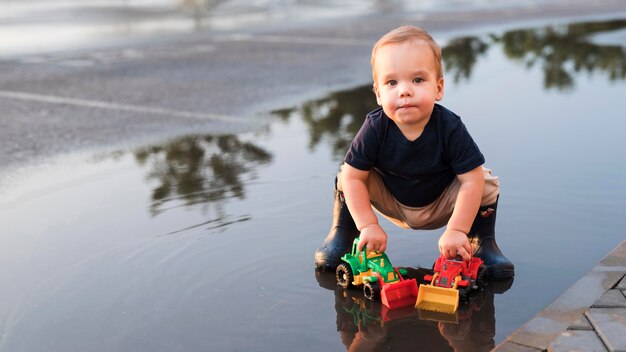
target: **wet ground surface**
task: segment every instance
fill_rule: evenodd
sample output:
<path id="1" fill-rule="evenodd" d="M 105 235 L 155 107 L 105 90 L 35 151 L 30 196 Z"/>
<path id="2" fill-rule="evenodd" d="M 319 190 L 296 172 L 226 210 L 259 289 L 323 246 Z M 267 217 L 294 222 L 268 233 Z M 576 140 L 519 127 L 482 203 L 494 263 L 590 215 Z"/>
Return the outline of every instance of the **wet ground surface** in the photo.
<path id="1" fill-rule="evenodd" d="M 0 58 L 0 124 L 0 221 L 3 225 L 0 247 L 1 351 L 170 350 L 339 350 L 366 341 L 365 349 L 405 349 L 420 346 L 432 351 L 493 346 L 541 310 L 623 239 L 626 168 L 623 160 L 625 121 L 621 118 L 626 60 L 625 17 L 617 13 L 575 21 L 560 18 L 552 28 L 533 22 L 543 14 L 566 13 L 576 6 L 539 9 L 540 1 L 526 1 L 476 14 L 451 2 L 430 2 L 423 14 L 409 8 L 337 27 L 302 25 L 283 8 L 267 12 L 268 1 L 255 11 L 224 7 L 225 14 L 239 11 L 240 23 L 212 21 L 208 32 L 167 4 L 154 8 L 133 0 L 130 16 L 123 6 L 105 13 L 94 0 L 67 18 L 64 11 L 33 5 L 3 0 L 0 4 L 13 3 L 13 15 L 33 18 L 21 27 L 51 19 L 46 25 L 93 23 L 103 34 L 94 41 L 53 41 L 35 34 L 43 49 L 27 53 L 14 43 Z M 461 115 L 503 184 L 498 223 L 498 242 L 517 269 L 516 281 L 489 285 L 453 316 L 432 316 L 413 310 L 390 312 L 364 298 L 360 292 L 339 290 L 331 274 L 314 272 L 312 254 L 329 229 L 332 201 L 332 182 L 348 143 L 374 102 L 368 82 L 369 49 L 378 36 L 400 20 L 426 26 L 445 45 L 446 93 L 443 104 Z M 441 231 L 411 232 L 384 225 L 391 234 L 388 255 L 397 266 L 430 266 L 436 257 L 436 241 Z M 524 30 L 510 30 L 502 23 L 513 7 L 529 16 Z M 334 10 L 307 13 L 316 21 L 336 22 Z M 134 18 L 125 28 L 110 23 L 111 18 Z M 0 26 L 11 28 L 11 12 L 1 13 Z M 167 29 L 155 39 L 154 23 L 166 24 Z M 367 18 L 367 11 L 381 11 L 372 4 L 353 18 Z M 55 6 L 77 7 L 73 1 L 57 1 Z M 618 2 L 599 1 L 597 6 L 617 7 Z M 472 7 L 494 8 L 488 0 Z"/>
<path id="2" fill-rule="evenodd" d="M 34 0 L 29 2 L 1 0 L 0 31 L 10 34 L 0 43 L 0 105 L 0 163 L 5 171 L 24 165 L 42 162 L 55 155 L 120 145 L 136 146 L 198 131 L 227 132 L 249 131 L 258 128 L 250 122 L 263 120 L 267 111 L 292 106 L 336 90 L 349 89 L 370 83 L 369 55 L 372 45 L 381 34 L 401 23 L 417 24 L 429 30 L 442 43 L 459 36 L 484 35 L 496 30 L 560 23 L 583 17 L 587 20 L 613 18 L 626 11 L 622 0 L 522 1 L 420 1 L 419 9 L 404 1 L 343 2 L 341 10 L 330 2 L 301 0 L 281 2 L 288 9 L 274 6 L 280 1 L 226 1 L 206 14 L 200 27 L 170 28 L 169 21 L 191 23 L 194 17 L 169 0 Z M 150 24 L 145 30 L 133 31 L 133 25 L 143 28 L 144 23 Z M 78 41 L 71 40 L 76 33 L 87 36 Z M 230 26 L 219 26 L 217 22 L 227 20 Z M 243 20 L 250 14 L 257 14 L 254 20 Z M 93 34 L 93 30 L 104 30 L 106 35 Z M 391 4 L 392 8 L 380 8 L 381 4 Z"/>
<path id="3" fill-rule="evenodd" d="M 542 309 L 623 240 L 624 217 L 621 211 L 626 205 L 626 165 L 621 161 L 626 148 L 622 101 L 626 85 L 625 18 L 450 38 L 444 49 L 447 85 L 443 104 L 461 115 L 502 184 L 497 231 L 500 247 L 516 265 L 516 281 L 489 285 L 453 316 L 431 316 L 415 310 L 387 311 L 378 303 L 367 302 L 360 292 L 339 290 L 332 275 L 313 271 L 313 251 L 322 241 L 330 223 L 333 179 L 347 145 L 374 102 L 368 84 L 321 95 L 316 99 L 261 115 L 261 128 L 225 126 L 224 133 L 199 132 L 143 145 L 66 155 L 21 171 L 3 181 L 0 220 L 3 226 L 0 250 L 0 311 L 3 317 L 1 351 L 153 350 L 254 350 L 258 351 L 339 350 L 360 342 L 370 348 L 447 350 L 461 346 L 478 349 L 495 345 Z M 441 231 L 405 231 L 384 223 L 390 235 L 387 254 L 396 266 L 430 266 L 436 257 L 436 241 Z"/>
<path id="4" fill-rule="evenodd" d="M 217 33 L 250 32 L 300 27 L 323 26 L 337 21 L 370 20 L 376 16 L 403 15 L 419 18 L 427 13 L 497 9 L 530 11 L 543 5 L 560 6 L 572 4 L 564 0 L 484 0 L 474 1 L 452 0 L 424 0 L 417 2 L 402 0 L 372 0 L 368 1 L 350 0 L 340 2 L 327 0 L 97 0 L 32 0 L 27 2 L 16 0 L 1 0 L 0 27 L 3 31 L 3 40 L 0 44 L 0 55 L 4 57 L 53 52 L 110 45 L 126 42 L 138 42 L 155 39 L 160 36 L 209 32 Z M 606 1 L 598 2 L 603 5 Z"/>

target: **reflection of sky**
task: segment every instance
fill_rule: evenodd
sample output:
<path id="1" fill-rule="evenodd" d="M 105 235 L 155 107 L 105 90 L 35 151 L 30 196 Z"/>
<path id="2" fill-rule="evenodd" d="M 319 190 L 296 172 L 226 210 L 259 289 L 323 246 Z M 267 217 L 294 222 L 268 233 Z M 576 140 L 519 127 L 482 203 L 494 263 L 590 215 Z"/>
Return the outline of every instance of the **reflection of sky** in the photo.
<path id="1" fill-rule="evenodd" d="M 591 42 L 597 45 L 612 46 L 621 46 L 626 48 L 626 27 L 625 29 L 617 30 L 609 32 L 601 33 L 590 36 L 589 39 Z"/>

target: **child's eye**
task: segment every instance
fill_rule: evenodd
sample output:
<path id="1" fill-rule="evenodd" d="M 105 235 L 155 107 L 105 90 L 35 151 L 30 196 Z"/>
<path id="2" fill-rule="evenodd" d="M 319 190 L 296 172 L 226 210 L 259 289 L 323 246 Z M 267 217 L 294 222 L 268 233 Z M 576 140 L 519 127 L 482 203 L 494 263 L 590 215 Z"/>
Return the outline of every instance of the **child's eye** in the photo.
<path id="1" fill-rule="evenodd" d="M 417 77 L 413 79 L 413 83 L 421 83 L 425 80 L 423 78 Z"/>
<path id="2" fill-rule="evenodd" d="M 390 80 L 386 83 L 388 84 L 386 85 L 393 86 L 397 85 L 397 81 L 395 80 Z"/>

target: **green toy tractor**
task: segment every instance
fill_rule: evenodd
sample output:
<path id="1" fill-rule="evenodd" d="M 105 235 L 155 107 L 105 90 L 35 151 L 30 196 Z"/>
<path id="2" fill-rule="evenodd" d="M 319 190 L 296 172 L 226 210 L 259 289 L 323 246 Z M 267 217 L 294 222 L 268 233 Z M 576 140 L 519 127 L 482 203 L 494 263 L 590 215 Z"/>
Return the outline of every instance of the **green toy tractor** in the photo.
<path id="1" fill-rule="evenodd" d="M 376 251 L 369 251 L 368 253 L 364 247 L 362 251 L 357 250 L 359 238 L 355 238 L 353 244 L 351 253 L 347 253 L 341 258 L 344 263 L 339 264 L 336 270 L 337 283 L 344 288 L 363 285 L 363 293 L 365 297 L 371 300 L 376 300 L 380 298 L 384 305 L 392 309 L 411 305 L 415 304 L 418 293 L 417 283 L 414 279 L 406 280 L 402 277 L 406 274 L 406 270 L 394 268 L 385 253 Z"/>

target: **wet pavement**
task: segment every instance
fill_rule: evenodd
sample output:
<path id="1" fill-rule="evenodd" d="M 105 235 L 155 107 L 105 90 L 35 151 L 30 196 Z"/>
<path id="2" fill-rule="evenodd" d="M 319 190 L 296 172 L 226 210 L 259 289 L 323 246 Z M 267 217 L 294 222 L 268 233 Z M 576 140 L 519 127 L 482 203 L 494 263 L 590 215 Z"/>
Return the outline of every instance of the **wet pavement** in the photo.
<path id="1" fill-rule="evenodd" d="M 614 16 L 623 10 L 623 2 L 604 0 L 597 2 L 550 2 L 544 5 L 539 1 L 522 2 L 512 7 L 477 6 L 457 9 L 453 0 L 447 8 L 434 6 L 425 10 L 389 11 L 350 17 L 341 21 L 315 19 L 299 25 L 295 21 L 281 20 L 275 26 L 264 26 L 262 20 L 255 25 L 241 25 L 237 28 L 194 30 L 182 33 L 156 30 L 138 38 L 121 29 L 115 39 L 89 38 L 88 45 L 65 48 L 66 40 L 55 40 L 53 49 L 36 52 L 0 53 L 0 98 L 3 108 L 0 135 L 0 162 L 6 169 L 72 151 L 106 147 L 115 144 L 139 144 L 198 130 L 228 131 L 246 129 L 238 123 L 223 123 L 223 117 L 251 121 L 262 120 L 269 110 L 293 105 L 328 92 L 369 83 L 369 55 L 372 44 L 383 33 L 399 23 L 414 23 L 429 29 L 442 43 L 453 37 L 531 23 L 565 21 L 573 16 Z M 85 22 L 95 22 L 101 8 L 85 6 L 73 19 L 85 17 Z M 45 11 L 34 16 L 28 11 L 23 18 L 40 19 L 46 15 Z M 3 28 L 15 26 L 15 21 L 6 18 Z M 49 38 L 45 29 L 36 32 L 36 37 Z M 144 17 L 132 12 L 123 18 Z M 67 18 L 59 15 L 62 22 L 73 23 Z M 4 0 L 3 4 L 20 2 Z"/>
<path id="2" fill-rule="evenodd" d="M 3 314 L 1 351 L 164 350 L 339 350 L 369 342 L 368 349 L 401 349 L 419 345 L 430 350 L 491 349 L 532 319 L 622 241 L 626 170 L 622 162 L 624 121 L 620 115 L 625 78 L 624 3 L 605 1 L 592 4 L 577 2 L 568 7 L 483 8 L 475 12 L 433 11 L 422 16 L 391 14 L 331 25 L 288 26 L 288 30 L 195 32 L 181 37 L 134 40 L 122 44 L 2 58 L 0 160 L 4 164 L 0 186 L 0 221 L 4 229 L 0 249 L 0 310 Z M 389 312 L 357 291 L 340 290 L 332 274 L 314 272 L 312 254 L 329 228 L 332 181 L 347 145 L 374 103 L 369 82 L 369 53 L 372 42 L 400 19 L 426 27 L 445 45 L 446 93 L 443 103 L 462 116 L 504 186 L 498 223 L 499 244 L 517 266 L 515 282 L 491 283 L 453 316 L 427 316 L 416 310 Z M 408 233 L 390 226 L 389 256 L 398 267 L 430 266 L 435 258 L 437 231 Z M 617 280 L 610 284 L 599 283 L 589 304 L 598 303 L 605 290 L 621 288 Z M 590 310 L 590 324 L 606 318 Z"/>

